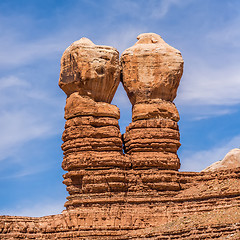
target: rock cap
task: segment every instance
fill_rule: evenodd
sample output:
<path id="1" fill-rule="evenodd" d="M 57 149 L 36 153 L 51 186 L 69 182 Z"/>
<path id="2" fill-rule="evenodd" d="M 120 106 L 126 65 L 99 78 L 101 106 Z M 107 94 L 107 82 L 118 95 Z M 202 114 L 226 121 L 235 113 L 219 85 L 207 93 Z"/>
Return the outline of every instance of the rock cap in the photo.
<path id="1" fill-rule="evenodd" d="M 158 35 L 154 33 L 144 33 L 137 37 L 138 41 L 131 47 L 124 51 L 121 57 L 121 61 L 123 76 L 122 81 L 125 89 L 132 104 L 147 102 L 153 99 L 159 99 L 169 101 L 173 101 L 176 96 L 179 84 L 183 71 L 183 60 L 180 51 L 170 46 Z"/>
<path id="2" fill-rule="evenodd" d="M 69 96 L 74 92 L 78 92 L 82 96 L 87 96 L 98 102 L 105 102 L 110 103 L 112 100 L 120 81 L 120 76 L 119 55 L 118 51 L 114 48 L 109 46 L 95 45 L 92 41 L 84 37 L 79 40 L 74 42 L 67 48 L 63 54 L 61 61 L 61 68 L 59 81 L 59 85 L 62 90 Z"/>

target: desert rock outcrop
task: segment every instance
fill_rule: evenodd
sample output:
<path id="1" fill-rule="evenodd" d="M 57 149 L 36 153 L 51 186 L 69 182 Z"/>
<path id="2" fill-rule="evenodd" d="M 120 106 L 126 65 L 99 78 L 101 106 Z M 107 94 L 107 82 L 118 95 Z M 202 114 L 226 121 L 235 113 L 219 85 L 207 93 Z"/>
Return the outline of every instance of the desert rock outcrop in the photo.
<path id="1" fill-rule="evenodd" d="M 122 71 L 123 75 L 122 79 L 123 85 L 133 106 L 132 115 L 132 122 L 126 130 L 124 137 L 124 143 L 125 153 L 129 154 L 133 168 L 142 169 L 152 168 L 178 170 L 180 166 L 180 163 L 177 155 L 177 151 L 180 145 L 179 139 L 180 139 L 178 127 L 179 115 L 175 104 L 172 102 L 176 96 L 177 89 L 183 72 L 183 60 L 180 52 L 166 43 L 159 35 L 152 33 L 146 33 L 138 36 L 138 40 L 136 44 L 124 51 L 121 57 Z"/>
<path id="2" fill-rule="evenodd" d="M 236 148 L 228 152 L 225 157 L 221 160 L 214 163 L 203 170 L 202 172 L 215 171 L 230 169 L 234 169 L 240 167 L 240 149 Z"/>
<path id="3" fill-rule="evenodd" d="M 59 84 L 68 96 L 66 101 L 65 112 L 66 125 L 62 137 L 63 142 L 62 147 L 64 154 L 62 166 L 64 170 L 68 171 L 64 176 L 64 182 L 70 195 L 65 205 L 67 209 L 71 209 L 86 204 L 89 200 L 93 201 L 97 194 L 107 198 L 112 193 L 125 191 L 125 185 L 124 176 L 120 170 L 126 167 L 125 159 L 123 158 L 121 134 L 119 129 L 118 120 L 121 116 L 118 108 L 110 103 L 114 95 L 119 83 L 120 71 L 118 60 L 119 55 L 116 49 L 106 46 L 97 46 L 85 37 L 71 45 L 64 53 L 61 62 L 61 70 Z"/>

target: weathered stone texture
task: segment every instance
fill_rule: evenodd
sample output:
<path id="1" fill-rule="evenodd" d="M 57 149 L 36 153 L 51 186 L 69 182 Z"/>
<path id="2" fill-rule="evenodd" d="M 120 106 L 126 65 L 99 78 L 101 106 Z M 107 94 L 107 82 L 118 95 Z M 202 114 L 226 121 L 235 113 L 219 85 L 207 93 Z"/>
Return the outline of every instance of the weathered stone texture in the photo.
<path id="1" fill-rule="evenodd" d="M 234 169 L 240 167 L 240 149 L 235 148 L 228 152 L 225 157 L 221 160 L 214 163 L 202 171 L 205 172 L 212 171 L 216 171 L 230 169 Z"/>
<path id="2" fill-rule="evenodd" d="M 152 99 L 161 99 L 167 101 L 173 101 L 176 96 L 177 89 L 183 72 L 183 60 L 180 52 L 166 43 L 160 36 L 154 33 L 139 34 L 137 43 L 133 46 L 124 51 L 121 57 L 121 62 L 123 69 L 123 84 L 131 102 L 134 105 L 140 103 L 148 103 Z"/>
<path id="3" fill-rule="evenodd" d="M 179 120 L 179 114 L 176 107 L 172 102 L 176 96 L 176 93 L 183 70 L 183 60 L 179 51 L 167 45 L 159 35 L 151 33 L 138 35 L 138 40 L 136 44 L 124 51 L 121 57 L 122 70 L 123 74 L 122 81 L 125 89 L 133 106 L 132 115 L 132 122 L 123 137 L 125 153 L 129 155 L 133 168 L 141 169 L 150 168 L 167 169 L 178 170 L 180 166 L 180 162 L 177 155 L 177 151 L 180 146 L 180 138 L 177 123 Z"/>
<path id="4" fill-rule="evenodd" d="M 119 129 L 118 120 L 120 117 L 119 109 L 115 106 L 110 104 L 120 81 L 120 69 L 117 50 L 111 47 L 94 45 L 90 40 L 84 38 L 72 44 L 64 53 L 61 62 L 61 70 L 59 84 L 68 96 L 66 101 L 65 112 L 66 125 L 62 137 L 63 142 L 62 147 L 64 154 L 62 166 L 67 172 L 64 176 L 64 182 L 70 195 L 65 205 L 67 209 L 77 208 L 88 201 L 93 202 L 98 201 L 98 195 L 101 195 L 107 205 L 109 195 L 122 193 L 126 191 L 125 177 L 122 170 L 126 168 L 129 164 L 123 156 L 121 134 Z"/>
<path id="5" fill-rule="evenodd" d="M 91 198 L 86 199 L 89 203 L 83 204 L 77 209 L 65 211 L 61 214 L 39 218 L 0 216 L 0 239 L 132 239 L 159 239 L 163 240 L 170 239 L 239 239 L 240 235 L 240 216 L 239 212 L 240 202 L 240 169 L 204 173 L 175 172 L 175 176 L 179 179 L 180 190 L 171 193 L 154 197 L 150 195 L 141 196 L 139 189 L 138 194 L 138 198 L 133 198 L 130 193 L 117 201 L 107 204 L 102 200 L 99 193 L 99 202 L 90 204 Z M 151 177 L 153 182 L 155 177 Z"/>
<path id="6" fill-rule="evenodd" d="M 85 200 L 91 198 L 93 201 L 96 197 L 95 193 L 105 195 L 105 202 L 110 193 L 126 192 L 126 188 L 123 174 L 120 170 L 126 168 L 128 164 L 123 156 L 121 134 L 119 129 L 118 120 L 120 116 L 119 110 L 116 106 L 103 102 L 96 102 L 88 97 L 80 95 L 77 91 L 68 97 L 66 102 L 65 113 L 66 122 L 64 131 L 62 137 L 63 142 L 62 147 L 64 153 L 64 157 L 62 165 L 63 169 L 68 171 L 64 176 L 63 183 L 67 185 L 67 190 L 70 195 L 65 205 L 66 209 L 70 209 L 81 206 Z"/>
<path id="7" fill-rule="evenodd" d="M 81 38 L 80 40 L 75 42 L 65 50 L 61 60 L 61 70 L 60 74 L 59 85 L 65 93 L 69 96 L 73 93 L 77 91 L 79 92 L 81 96 L 90 96 L 93 100 L 98 101 L 110 103 L 117 89 L 120 80 L 119 55 L 118 51 L 114 47 L 96 45 L 86 38 Z"/>

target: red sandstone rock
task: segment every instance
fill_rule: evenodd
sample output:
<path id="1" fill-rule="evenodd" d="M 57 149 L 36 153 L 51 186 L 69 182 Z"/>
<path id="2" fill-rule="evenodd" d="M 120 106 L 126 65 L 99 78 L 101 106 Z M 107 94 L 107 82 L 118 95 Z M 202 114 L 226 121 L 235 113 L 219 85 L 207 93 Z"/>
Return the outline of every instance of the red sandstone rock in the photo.
<path id="1" fill-rule="evenodd" d="M 66 211 L 61 214 L 37 218 L 29 217 L 20 217 L 0 216 L 0 239 L 115 239 L 177 239 L 239 239 L 240 235 L 240 216 L 239 212 L 240 200 L 240 187 L 239 180 L 240 168 L 233 170 L 227 170 L 219 172 L 198 173 L 194 173 L 170 171 L 142 170 L 137 173 L 131 170 L 124 174 L 120 174 L 116 171 L 103 172 L 95 178 L 90 174 L 86 176 L 86 181 L 90 185 L 85 189 L 86 193 L 77 195 L 71 200 L 80 207 Z M 109 194 L 98 192 L 99 188 L 105 193 L 111 186 L 104 184 L 106 178 L 120 185 L 114 190 L 121 189 L 121 182 L 128 176 L 129 180 L 128 184 L 131 190 L 124 195 L 120 193 L 115 199 Z M 97 190 L 95 196 L 98 197 L 98 202 L 92 201 L 89 192 Z M 175 184 L 177 180 L 179 182 L 178 186 Z M 172 191 L 168 190 L 170 187 Z"/>
<path id="2" fill-rule="evenodd" d="M 102 46 L 96 45 L 86 38 L 82 38 L 75 42 L 65 50 L 61 60 L 61 70 L 60 74 L 59 85 L 65 93 L 69 96 L 75 92 L 79 92 L 81 96 L 87 96 L 91 98 L 96 101 L 98 101 L 110 103 L 116 91 L 119 84 L 120 78 L 119 57 L 119 53 L 115 48 L 107 46 Z"/>
<path id="3" fill-rule="evenodd" d="M 66 123 L 62 138 L 63 141 L 62 148 L 64 155 L 62 166 L 64 170 L 68 171 L 64 176 L 64 182 L 70 195 L 65 205 L 68 210 L 80 207 L 85 198 L 90 198 L 92 202 L 96 202 L 98 198 L 97 194 L 102 194 L 106 197 L 107 196 L 126 192 L 126 182 L 123 170 L 130 166 L 128 158 L 123 156 L 121 136 L 118 123 L 120 117 L 120 113 L 118 108 L 110 103 L 114 95 L 119 83 L 120 69 L 117 50 L 111 47 L 94 45 L 90 40 L 84 38 L 72 44 L 64 53 L 61 62 L 61 69 L 59 85 L 68 96 L 66 101 L 65 114 Z"/>
<path id="4" fill-rule="evenodd" d="M 124 51 L 121 57 L 121 62 L 123 70 L 123 85 L 133 106 L 138 103 L 148 103 L 152 99 L 159 99 L 169 101 L 173 101 L 176 96 L 177 89 L 183 72 L 183 60 L 180 52 L 176 49 L 170 46 L 158 35 L 154 33 L 139 34 L 137 43 L 133 46 Z"/>
<path id="5" fill-rule="evenodd" d="M 164 101 L 162 100 L 157 100 L 159 101 L 150 102 L 146 104 L 146 103 L 137 104 L 133 106 L 132 115 L 132 119 L 133 121 L 147 119 L 157 119 L 161 118 L 166 119 L 170 119 L 177 122 L 180 119 L 179 114 L 175 105 L 171 102 Z"/>
<path id="6" fill-rule="evenodd" d="M 90 98 L 88 97 L 82 96 L 77 92 L 75 92 L 68 97 L 66 101 L 65 112 L 65 119 L 68 119 L 79 116 L 86 116 L 105 117 L 109 117 L 119 119 L 120 117 L 120 113 L 118 107 L 115 106 L 104 102 L 96 102 Z"/>
<path id="7" fill-rule="evenodd" d="M 183 60 L 179 51 L 166 44 L 159 35 L 151 33 L 138 35 L 138 42 L 133 46 L 124 51 L 121 57 L 122 70 L 123 74 L 122 82 L 130 100 L 133 105 L 132 116 L 133 123 L 126 129 L 126 133 L 123 135 L 124 147 L 124 151 L 129 157 L 133 168 L 140 169 L 145 169 L 155 167 L 159 169 L 167 169 L 178 170 L 180 166 L 179 159 L 177 155 L 177 151 L 180 146 L 180 137 L 177 124 L 179 120 L 179 114 L 175 105 L 172 101 L 174 100 L 182 73 L 183 69 Z"/>

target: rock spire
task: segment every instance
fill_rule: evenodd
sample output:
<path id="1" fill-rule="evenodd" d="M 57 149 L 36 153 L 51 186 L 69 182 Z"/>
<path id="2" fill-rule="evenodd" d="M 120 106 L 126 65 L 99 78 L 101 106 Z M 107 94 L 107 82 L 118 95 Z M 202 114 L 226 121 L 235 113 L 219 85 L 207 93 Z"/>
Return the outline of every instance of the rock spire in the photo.
<path id="1" fill-rule="evenodd" d="M 180 52 L 166 43 L 159 35 L 152 33 L 139 34 L 136 44 L 124 51 L 121 57 L 122 73 L 122 82 L 124 87 L 133 106 L 132 115 L 132 123 L 127 127 L 124 139 L 125 152 L 129 154 L 133 168 L 149 168 L 168 169 L 177 170 L 181 166 L 177 155 L 177 151 L 180 145 L 178 127 L 179 115 L 175 104 L 172 102 L 176 96 L 177 90 L 183 71 L 183 60 Z"/>
<path id="2" fill-rule="evenodd" d="M 125 163 L 122 151 L 122 142 L 118 122 L 120 115 L 119 109 L 110 103 L 119 84 L 120 78 L 119 55 L 118 51 L 112 47 L 95 45 L 88 38 L 83 38 L 74 43 L 64 51 L 61 61 L 61 69 L 59 85 L 67 95 L 65 110 L 65 117 L 66 121 L 65 128 L 62 137 L 63 142 L 62 147 L 64 154 L 62 166 L 64 170 L 68 171 L 64 176 L 64 182 L 70 195 L 65 205 L 68 210 L 79 206 L 91 200 L 97 194 L 102 197 L 107 196 L 109 192 L 121 192 L 125 187 L 119 169 L 125 168 Z"/>

